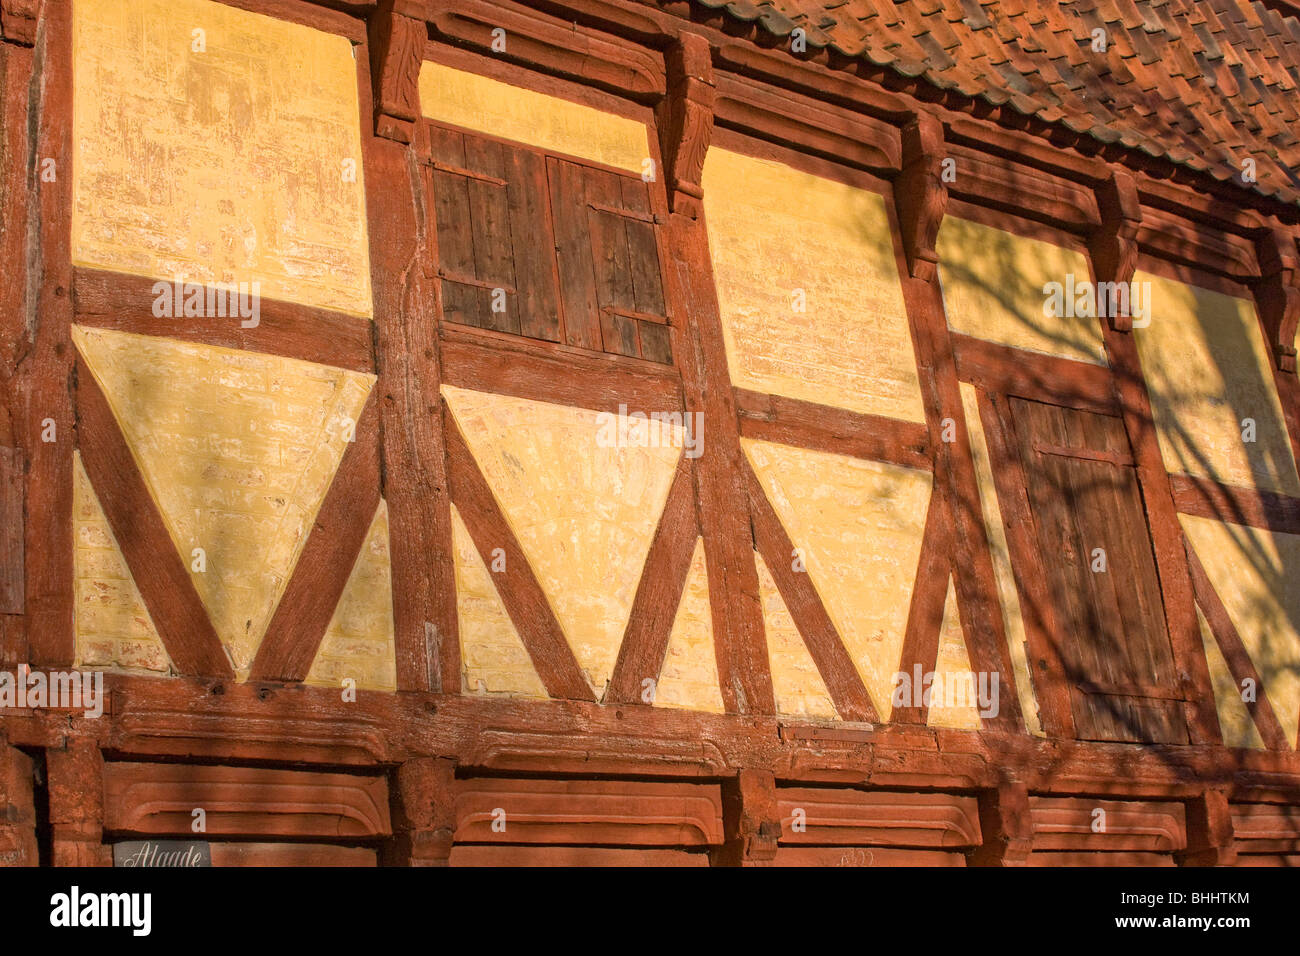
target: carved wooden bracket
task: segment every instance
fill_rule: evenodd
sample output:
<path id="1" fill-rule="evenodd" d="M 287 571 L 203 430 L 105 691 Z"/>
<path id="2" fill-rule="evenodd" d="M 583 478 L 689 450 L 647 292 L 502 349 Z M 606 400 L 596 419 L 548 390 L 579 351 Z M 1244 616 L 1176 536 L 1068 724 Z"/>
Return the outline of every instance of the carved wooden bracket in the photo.
<path id="1" fill-rule="evenodd" d="M 1131 175 L 1123 170 L 1112 170 L 1111 177 L 1097 188 L 1097 200 L 1103 223 L 1090 239 L 1090 252 L 1098 282 L 1130 282 L 1136 270 L 1138 254 L 1137 235 L 1142 216 L 1136 184 Z M 1127 307 L 1110 315 L 1110 324 L 1115 331 L 1128 332 L 1132 330 L 1132 317 Z M 1122 301 L 1127 302 L 1127 295 Z"/>
<path id="2" fill-rule="evenodd" d="M 1023 783 L 1008 781 L 1001 784 L 996 790 L 984 791 L 979 796 L 980 827 L 983 838 L 982 843 L 970 856 L 970 865 L 1002 867 L 1026 865 L 1033 842 L 1033 832 L 1028 791 Z"/>
<path id="3" fill-rule="evenodd" d="M 41 0 L 0 0 L 0 35 L 5 41 L 27 46 L 33 46 L 35 42 L 40 11 Z"/>
<path id="4" fill-rule="evenodd" d="M 420 116 L 418 80 L 427 33 L 421 5 L 413 0 L 384 0 L 369 20 L 368 27 L 376 135 L 402 143 L 411 143 L 415 122 Z"/>
<path id="5" fill-rule="evenodd" d="M 1186 803 L 1186 849 L 1177 855 L 1180 866 L 1230 866 L 1236 863 L 1235 837 L 1231 811 L 1226 794 L 1215 790 L 1211 790 Z"/>
<path id="6" fill-rule="evenodd" d="M 712 133 L 716 92 L 711 61 L 711 50 L 708 40 L 697 34 L 684 32 L 668 51 L 668 92 L 659 109 L 658 125 L 671 211 L 698 219 L 702 206 L 702 169 Z"/>
<path id="7" fill-rule="evenodd" d="M 740 770 L 734 778 L 724 781 L 722 794 L 725 843 L 715 854 L 715 862 L 722 865 L 749 866 L 770 864 L 774 859 L 782 832 L 781 818 L 777 798 L 774 775 L 771 771 Z"/>
<path id="8" fill-rule="evenodd" d="M 910 276 L 925 281 L 932 281 L 935 275 L 938 258 L 936 247 L 939 229 L 948 203 L 948 190 L 942 178 L 944 151 L 943 127 L 938 119 L 926 113 L 917 112 L 902 131 L 902 170 L 894 183 L 895 200 Z"/>
<path id="9" fill-rule="evenodd" d="M 454 761 L 443 758 L 422 757 L 409 760 L 399 766 L 395 778 L 393 827 L 394 837 L 388 856 L 390 863 L 408 866 L 446 866 L 451 853 L 456 825 L 455 800 Z"/>
<path id="10" fill-rule="evenodd" d="M 1297 325 L 1300 321 L 1300 253 L 1295 236 L 1276 222 L 1273 228 L 1256 243 L 1263 280 L 1256 291 L 1261 316 L 1269 333 L 1271 346 L 1278 368 L 1285 372 L 1297 373 L 1297 354 L 1296 343 Z"/>

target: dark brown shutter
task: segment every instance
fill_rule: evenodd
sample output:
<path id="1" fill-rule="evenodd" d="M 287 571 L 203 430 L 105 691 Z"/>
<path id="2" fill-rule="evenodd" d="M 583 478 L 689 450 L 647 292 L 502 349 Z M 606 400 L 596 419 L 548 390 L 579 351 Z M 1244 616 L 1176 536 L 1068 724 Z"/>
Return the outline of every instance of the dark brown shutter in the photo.
<path id="1" fill-rule="evenodd" d="M 1056 642 L 1071 683 L 1072 711 L 1079 739 L 1179 743 L 1188 742 L 1183 708 L 1139 486 L 1123 424 L 1117 418 L 1013 398 L 1009 401 L 1045 570 L 1048 574 L 1057 625 Z M 1095 573 L 1093 552 L 1100 547 L 1105 552 L 1106 570 Z"/>

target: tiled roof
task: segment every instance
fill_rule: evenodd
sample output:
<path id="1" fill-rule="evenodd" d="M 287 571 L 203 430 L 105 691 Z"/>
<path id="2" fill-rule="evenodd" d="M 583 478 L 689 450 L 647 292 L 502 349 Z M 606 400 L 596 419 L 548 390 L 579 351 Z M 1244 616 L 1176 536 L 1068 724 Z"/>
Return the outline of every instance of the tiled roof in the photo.
<path id="1" fill-rule="evenodd" d="M 696 0 L 784 38 L 801 26 L 809 49 L 828 47 L 848 57 L 865 59 L 909 77 L 921 77 L 940 88 L 1001 105 L 1109 143 L 1115 142 L 1292 203 L 1300 203 L 1300 19 L 1288 0 L 1066 0 L 1060 3 L 1031 0 Z M 1257 183 L 1243 183 L 1243 159 L 1254 158 Z M 1096 30 L 1104 30 L 1105 52 L 1093 51 Z"/>

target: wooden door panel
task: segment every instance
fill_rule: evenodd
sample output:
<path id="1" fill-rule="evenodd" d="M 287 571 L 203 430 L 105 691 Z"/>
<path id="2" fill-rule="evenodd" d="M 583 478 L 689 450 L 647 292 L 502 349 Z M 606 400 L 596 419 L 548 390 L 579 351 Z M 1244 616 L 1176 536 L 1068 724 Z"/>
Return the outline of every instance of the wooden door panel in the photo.
<path id="1" fill-rule="evenodd" d="M 1080 739 L 1185 743 L 1188 738 L 1152 549 L 1139 486 L 1122 422 L 1106 416 L 1012 397 L 1009 406 L 1055 615 L 1054 642 L 1070 683 L 1071 710 Z M 1093 570 L 1098 548 L 1104 552 L 1105 570 Z"/>

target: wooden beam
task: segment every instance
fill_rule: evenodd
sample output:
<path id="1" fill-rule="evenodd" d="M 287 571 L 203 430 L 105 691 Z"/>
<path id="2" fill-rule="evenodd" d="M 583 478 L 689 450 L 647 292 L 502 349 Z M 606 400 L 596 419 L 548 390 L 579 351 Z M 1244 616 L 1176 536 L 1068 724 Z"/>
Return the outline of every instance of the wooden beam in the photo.
<path id="1" fill-rule="evenodd" d="M 735 394 L 741 434 L 745 437 L 900 465 L 911 468 L 930 470 L 934 464 L 928 428 L 923 424 L 855 412 L 796 399 L 736 389 Z"/>
<path id="2" fill-rule="evenodd" d="M 684 31 L 669 48 L 667 54 L 667 81 L 669 93 L 661 103 L 657 117 L 670 211 L 698 219 L 702 213 L 702 176 L 704 160 L 712 132 L 716 94 L 709 41 L 698 34 Z"/>
<path id="3" fill-rule="evenodd" d="M 928 509 L 918 565 L 909 608 L 906 633 L 899 666 L 900 671 L 912 678 L 916 664 L 920 666 L 922 675 L 933 673 L 935 669 L 951 571 L 952 543 L 949 522 L 949 507 L 942 499 L 942 488 L 932 493 Z M 930 707 L 923 702 L 920 706 L 911 705 L 897 706 L 891 711 L 891 722 L 926 725 Z"/>
<path id="4" fill-rule="evenodd" d="M 0 867 L 23 866 L 38 866 L 40 861 L 36 832 L 37 822 L 34 794 L 34 768 L 32 758 L 6 742 L 0 733 L 0 807 L 3 811 L 0 815 Z"/>
<path id="5" fill-rule="evenodd" d="M 1238 631 L 1189 540 L 1184 539 L 1186 557 L 1196 602 L 1200 607 L 1225 659 L 1237 689 L 1245 679 L 1251 680 L 1256 692 L 1254 701 L 1243 701 L 1251 715 L 1266 747 L 1276 750 L 1293 750 L 1293 742 L 1288 740 L 1265 692 L 1264 683 L 1241 639 Z M 1207 700 L 1217 725 L 1217 706 L 1212 691 Z"/>
<path id="6" fill-rule="evenodd" d="M 667 306 L 673 334 L 672 353 L 680 371 L 687 412 L 701 412 L 708 440 L 695 466 L 697 506 L 705 544 L 715 645 L 723 702 L 727 712 L 767 715 L 776 712 L 747 504 L 744 455 L 740 445 L 735 396 L 729 377 L 720 311 L 711 263 L 711 254 L 703 219 L 668 211 L 665 195 L 652 189 L 652 204 L 664 220 L 657 230 Z M 675 146 L 672 154 L 698 156 L 706 144 L 698 139 Z M 685 126 L 683 136 L 709 128 L 707 121 Z"/>
<path id="7" fill-rule="evenodd" d="M 1255 296 L 1259 315 L 1267 334 L 1266 340 L 1273 355 L 1275 368 L 1293 375 L 1297 370 L 1296 332 L 1300 321 L 1300 253 L 1295 235 L 1275 220 L 1272 228 L 1265 233 L 1257 243 L 1263 281 L 1255 287 Z"/>
<path id="8" fill-rule="evenodd" d="M 502 549 L 506 555 L 502 582 L 497 590 L 549 696 L 578 700 L 596 700 L 593 692 L 582 672 L 560 624 L 522 549 L 501 512 L 445 401 L 443 407 L 444 429 L 452 497 L 485 565 L 492 565 L 494 549 Z"/>
<path id="9" fill-rule="evenodd" d="M 938 260 L 936 245 L 940 226 L 947 206 L 948 191 L 942 177 L 942 167 L 945 157 L 942 124 L 929 113 L 917 111 L 902 130 L 902 171 L 893 184 L 898 217 L 903 233 L 901 237 L 911 276 L 922 281 L 934 281 Z"/>
<path id="10" fill-rule="evenodd" d="M 1202 794 L 1186 802 L 1186 848 L 1174 855 L 1180 866 L 1234 866 L 1237 862 L 1232 816 L 1226 793 L 1220 790 L 1207 790 Z"/>
<path id="11" fill-rule="evenodd" d="M 70 666 L 75 653 L 73 616 L 72 458 L 75 442 L 72 386 L 75 350 L 71 338 L 72 94 L 72 29 L 70 0 L 49 0 L 43 6 L 43 27 L 38 33 L 31 90 L 39 91 L 36 138 L 27 174 L 29 191 L 34 194 L 36 248 L 26 249 L 26 261 L 40 263 L 34 302 L 28 302 L 30 344 L 22 363 L 26 403 L 20 416 L 22 435 L 19 445 L 27 450 L 26 602 L 28 647 L 32 664 Z M 48 182 L 41 172 L 51 161 L 57 176 Z"/>
<path id="12" fill-rule="evenodd" d="M 1108 180 L 1097 187 L 1096 199 L 1101 215 L 1101 225 L 1090 237 L 1090 256 L 1098 275 L 1132 277 L 1136 269 L 1138 252 L 1137 235 L 1141 221 L 1142 209 L 1135 182 L 1127 172 L 1116 169 Z M 1132 328 L 1132 316 L 1126 313 L 1106 317 L 1114 331 L 1129 332 Z"/>
<path id="13" fill-rule="evenodd" d="M 636 703 L 642 701 L 644 679 L 659 680 L 674 622 L 688 576 L 699 531 L 694 496 L 694 482 L 690 460 L 682 455 L 645 562 L 605 699 L 606 703 Z"/>
<path id="14" fill-rule="evenodd" d="M 1118 415 L 1121 408 L 1116 398 L 1112 372 L 1103 366 L 1045 355 L 999 345 L 952 331 L 950 335 L 953 344 L 958 378 L 992 393 L 1029 399 L 1107 415 Z"/>
<path id="15" fill-rule="evenodd" d="M 857 722 L 876 722 L 879 718 L 870 696 L 853 660 L 836 630 L 808 573 L 795 571 L 792 566 L 793 544 L 755 474 L 746 461 L 745 466 L 755 543 L 769 570 L 842 719 Z"/>
<path id="16" fill-rule="evenodd" d="M 159 294 L 172 295 L 172 283 L 121 273 L 78 267 L 73 274 L 74 320 L 81 325 L 281 356 L 363 372 L 374 371 L 370 321 L 365 318 L 288 302 L 258 298 L 257 326 L 243 328 L 244 319 L 235 313 L 225 318 L 197 317 L 166 317 L 154 315 L 153 306 Z M 157 294 L 154 287 L 166 287 Z"/>
<path id="17" fill-rule="evenodd" d="M 441 350 L 445 367 L 443 381 L 448 385 L 531 400 L 618 413 L 620 409 L 678 411 L 683 408 L 680 379 L 671 367 L 638 359 L 594 352 L 487 330 L 455 327 L 449 324 L 442 327 Z"/>
<path id="18" fill-rule="evenodd" d="M 180 674 L 233 678 L 233 668 L 191 578 L 185 562 L 176 547 L 108 403 L 92 373 L 78 359 L 78 433 L 83 464 L 149 614 L 175 668 Z"/>
<path id="19" fill-rule="evenodd" d="M 455 761 L 447 758 L 417 757 L 399 764 L 395 774 L 393 793 L 393 839 L 386 849 L 386 862 L 392 865 L 418 867 L 447 866 L 452 849 L 456 825 L 455 800 Z"/>
<path id="20" fill-rule="evenodd" d="M 1300 500 L 1289 496 L 1254 488 L 1222 484 L 1212 479 L 1182 474 L 1170 474 L 1170 481 L 1176 509 L 1180 513 L 1290 534 L 1300 534 Z"/>
<path id="21" fill-rule="evenodd" d="M 1023 782 L 1006 781 L 994 789 L 981 791 L 978 797 L 982 843 L 969 856 L 969 864 L 973 866 L 1006 867 L 1027 865 L 1033 842 L 1033 830 L 1029 807 L 1028 789 Z"/>
<path id="22" fill-rule="evenodd" d="M 380 414 L 383 494 L 389 514 L 397 684 L 399 691 L 458 690 L 462 680 L 446 458 L 442 433 L 439 390 L 441 375 L 437 320 L 440 303 L 436 273 L 437 252 L 431 200 L 413 150 L 389 139 L 373 135 L 368 127 L 362 130 L 375 318 L 373 326 L 379 376 L 374 391 Z M 363 114 L 372 100 L 368 58 L 358 57 L 358 85 Z M 417 141 L 424 126 L 417 124 Z"/>
<path id="23" fill-rule="evenodd" d="M 69 737 L 59 746 L 46 749 L 46 762 L 49 796 L 49 821 L 51 829 L 52 864 L 57 867 L 112 866 L 111 848 L 103 844 L 104 794 L 104 760 L 96 741 L 78 737 Z"/>
<path id="24" fill-rule="evenodd" d="M 782 833 L 782 827 L 774 776 L 769 770 L 743 769 L 722 783 L 724 844 L 710 855 L 712 866 L 769 866 L 775 858 Z"/>
<path id="25" fill-rule="evenodd" d="M 252 663 L 249 679 L 294 682 L 306 679 L 348 580 L 357 561 L 380 500 L 379 488 L 378 407 L 372 391 L 355 426 L 354 441 L 348 444 L 327 493 L 317 513 L 298 560 Z"/>
<path id="26" fill-rule="evenodd" d="M 428 37 L 426 26 L 423 19 L 426 12 L 425 5 L 414 0 L 380 0 L 378 7 L 370 13 L 367 26 L 374 108 L 374 135 L 405 144 L 412 142 L 415 124 L 421 115 L 418 82 L 424 47 Z"/>

